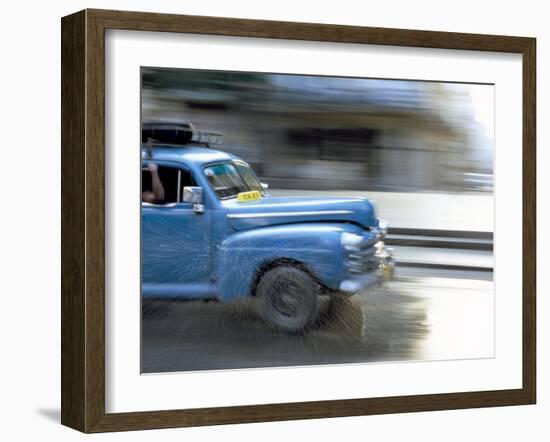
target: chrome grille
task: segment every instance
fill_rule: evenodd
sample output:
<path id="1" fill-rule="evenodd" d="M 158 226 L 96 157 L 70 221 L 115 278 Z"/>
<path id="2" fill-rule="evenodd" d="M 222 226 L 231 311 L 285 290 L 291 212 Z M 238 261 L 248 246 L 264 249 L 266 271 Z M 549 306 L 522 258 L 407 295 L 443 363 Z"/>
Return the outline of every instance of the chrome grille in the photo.
<path id="1" fill-rule="evenodd" d="M 348 270 L 351 274 L 362 274 L 379 268 L 381 263 L 380 258 L 377 253 L 378 249 L 377 244 L 378 246 L 377 237 L 372 240 L 363 242 L 349 252 L 346 263 Z"/>

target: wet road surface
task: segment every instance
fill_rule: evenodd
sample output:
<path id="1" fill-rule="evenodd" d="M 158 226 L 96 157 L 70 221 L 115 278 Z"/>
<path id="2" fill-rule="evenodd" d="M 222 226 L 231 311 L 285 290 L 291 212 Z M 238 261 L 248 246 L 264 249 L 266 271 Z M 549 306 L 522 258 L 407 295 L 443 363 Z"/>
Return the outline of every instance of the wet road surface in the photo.
<path id="1" fill-rule="evenodd" d="M 329 364 L 400 361 L 439 360 L 492 357 L 494 340 L 494 305 L 492 273 L 476 272 L 437 272 L 418 269 L 398 269 L 395 280 L 363 294 L 331 302 L 328 298 L 322 298 L 319 319 L 309 331 L 301 335 L 288 335 L 273 331 L 256 315 L 254 299 L 228 303 L 188 301 L 166 303 L 158 302 L 145 305 L 142 326 L 142 373 Z"/>

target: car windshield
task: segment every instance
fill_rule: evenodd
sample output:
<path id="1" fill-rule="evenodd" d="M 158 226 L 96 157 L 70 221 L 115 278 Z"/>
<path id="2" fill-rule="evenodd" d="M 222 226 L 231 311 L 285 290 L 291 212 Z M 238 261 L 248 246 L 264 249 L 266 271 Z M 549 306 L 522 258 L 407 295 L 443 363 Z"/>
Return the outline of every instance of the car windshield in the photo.
<path id="1" fill-rule="evenodd" d="M 255 190 L 262 192 L 262 187 L 260 183 L 252 170 L 248 165 L 241 163 L 225 163 L 205 167 L 204 173 L 207 178 L 210 185 L 220 199 L 235 197 L 240 193 Z"/>

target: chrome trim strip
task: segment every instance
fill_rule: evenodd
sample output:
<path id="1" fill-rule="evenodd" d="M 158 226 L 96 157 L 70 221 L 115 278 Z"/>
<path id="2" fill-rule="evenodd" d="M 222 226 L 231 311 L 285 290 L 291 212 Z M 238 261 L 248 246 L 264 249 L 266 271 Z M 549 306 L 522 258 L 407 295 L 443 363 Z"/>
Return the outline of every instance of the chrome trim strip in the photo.
<path id="1" fill-rule="evenodd" d="M 251 218 L 269 218 L 282 217 L 305 216 L 332 215 L 343 215 L 352 214 L 354 211 L 346 210 L 334 210 L 330 211 L 318 211 L 296 212 L 290 212 L 268 213 L 253 213 L 227 214 L 226 217 L 234 219 Z"/>

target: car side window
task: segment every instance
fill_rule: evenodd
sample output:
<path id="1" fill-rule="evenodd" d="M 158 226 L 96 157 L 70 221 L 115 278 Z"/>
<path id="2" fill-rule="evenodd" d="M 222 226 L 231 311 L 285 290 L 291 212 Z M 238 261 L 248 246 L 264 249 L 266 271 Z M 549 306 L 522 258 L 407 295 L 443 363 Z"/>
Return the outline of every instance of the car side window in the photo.
<path id="1" fill-rule="evenodd" d="M 193 186 L 195 182 L 191 172 L 187 170 L 175 167 L 158 165 L 151 166 L 152 162 L 150 162 L 142 168 L 142 201 L 145 202 L 159 205 L 183 202 L 183 187 L 188 186 Z"/>

